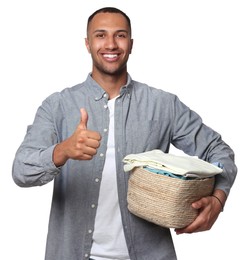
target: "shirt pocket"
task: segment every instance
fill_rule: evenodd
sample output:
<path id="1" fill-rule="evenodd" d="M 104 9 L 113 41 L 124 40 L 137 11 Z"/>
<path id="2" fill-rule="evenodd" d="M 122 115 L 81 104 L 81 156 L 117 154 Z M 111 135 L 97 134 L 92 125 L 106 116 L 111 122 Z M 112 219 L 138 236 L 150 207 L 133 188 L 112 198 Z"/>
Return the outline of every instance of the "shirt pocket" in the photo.
<path id="1" fill-rule="evenodd" d="M 163 126 L 162 122 L 157 120 L 145 120 L 141 121 L 134 121 L 127 129 L 127 134 L 126 132 L 127 140 L 127 153 L 138 153 L 155 149 L 167 149 L 164 147 L 167 147 L 168 143 L 164 137 L 166 136 L 165 133 L 166 130 Z"/>

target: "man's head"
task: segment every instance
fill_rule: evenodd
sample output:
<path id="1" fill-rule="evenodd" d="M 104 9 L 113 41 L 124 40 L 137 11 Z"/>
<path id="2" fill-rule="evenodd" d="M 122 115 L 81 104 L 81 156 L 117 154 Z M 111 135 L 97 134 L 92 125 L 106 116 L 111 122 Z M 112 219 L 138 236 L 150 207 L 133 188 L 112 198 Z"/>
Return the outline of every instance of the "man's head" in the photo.
<path id="1" fill-rule="evenodd" d="M 133 41 L 131 38 L 131 23 L 129 17 L 125 13 L 118 9 L 111 7 L 106 7 L 96 11 L 88 18 L 87 31 L 87 38 L 85 39 L 85 43 L 89 53 L 91 54 L 93 62 L 93 75 L 102 74 L 115 75 L 119 75 L 126 72 L 126 65 L 130 54 L 132 49 Z"/>
<path id="2" fill-rule="evenodd" d="M 130 38 L 131 36 L 131 23 L 130 18 L 125 14 L 127 13 L 125 13 L 119 9 L 112 7 L 105 7 L 100 9 L 99 9 L 94 12 L 94 13 L 89 16 L 87 24 L 87 36 L 88 38 L 88 34 L 89 26 L 92 20 L 96 14 L 101 13 L 116 13 L 120 14 L 125 17 L 129 26 L 130 32 Z"/>

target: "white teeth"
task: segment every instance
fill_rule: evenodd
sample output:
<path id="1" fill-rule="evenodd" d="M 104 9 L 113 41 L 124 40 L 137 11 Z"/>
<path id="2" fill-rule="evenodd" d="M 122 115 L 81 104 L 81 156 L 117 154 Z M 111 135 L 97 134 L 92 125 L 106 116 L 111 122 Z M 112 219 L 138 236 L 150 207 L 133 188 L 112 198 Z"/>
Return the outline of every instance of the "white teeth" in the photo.
<path id="1" fill-rule="evenodd" d="M 107 58 L 116 58 L 117 56 L 117 54 L 104 54 L 103 56 Z"/>

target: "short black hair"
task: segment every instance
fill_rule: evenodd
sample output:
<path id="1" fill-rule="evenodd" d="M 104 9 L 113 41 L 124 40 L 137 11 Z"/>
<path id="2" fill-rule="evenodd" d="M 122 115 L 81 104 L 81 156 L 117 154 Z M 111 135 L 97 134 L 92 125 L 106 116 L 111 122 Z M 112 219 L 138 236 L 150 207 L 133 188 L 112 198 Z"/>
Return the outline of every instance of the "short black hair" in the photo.
<path id="1" fill-rule="evenodd" d="M 88 34 L 89 25 L 91 21 L 94 17 L 96 14 L 101 13 L 118 13 L 124 16 L 126 19 L 128 23 L 128 25 L 130 29 L 130 36 L 131 34 L 131 21 L 127 14 L 120 10 L 120 9 L 113 7 L 104 7 L 102 8 L 97 10 L 92 14 L 89 16 L 87 24 L 87 32 Z"/>

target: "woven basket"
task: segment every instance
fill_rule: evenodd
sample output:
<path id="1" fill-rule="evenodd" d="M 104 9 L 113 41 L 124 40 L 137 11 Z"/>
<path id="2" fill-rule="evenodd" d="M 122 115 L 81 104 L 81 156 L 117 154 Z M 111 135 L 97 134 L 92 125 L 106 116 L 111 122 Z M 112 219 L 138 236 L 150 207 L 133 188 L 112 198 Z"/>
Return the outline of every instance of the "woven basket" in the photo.
<path id="1" fill-rule="evenodd" d="M 184 180 L 150 172 L 142 168 L 136 167 L 132 172 L 129 179 L 127 199 L 129 211 L 135 215 L 161 226 L 169 228 L 182 228 L 192 223 L 198 214 L 197 210 L 192 208 L 191 204 L 204 196 L 208 196 L 212 193 L 214 185 L 214 177 L 202 179 Z"/>

